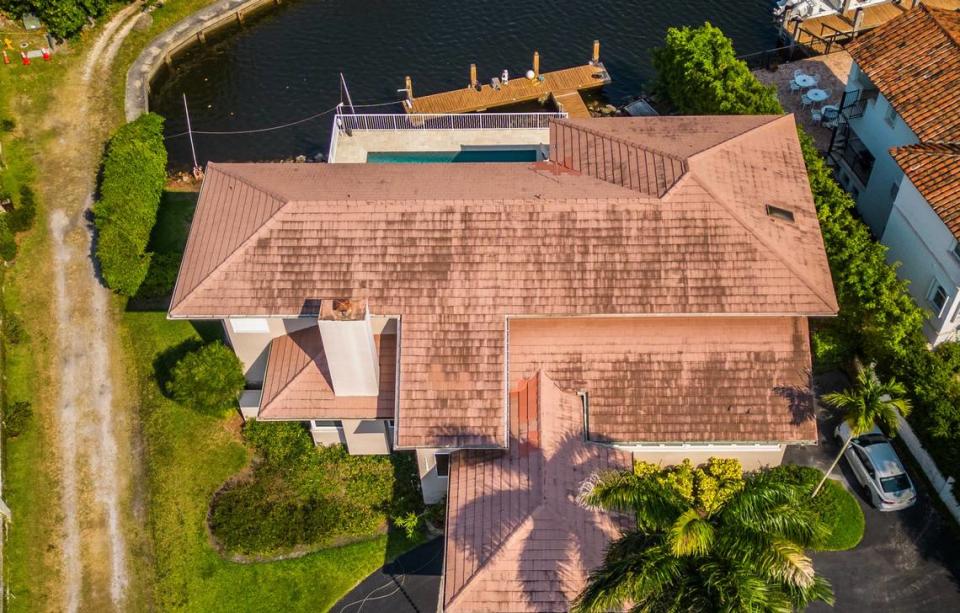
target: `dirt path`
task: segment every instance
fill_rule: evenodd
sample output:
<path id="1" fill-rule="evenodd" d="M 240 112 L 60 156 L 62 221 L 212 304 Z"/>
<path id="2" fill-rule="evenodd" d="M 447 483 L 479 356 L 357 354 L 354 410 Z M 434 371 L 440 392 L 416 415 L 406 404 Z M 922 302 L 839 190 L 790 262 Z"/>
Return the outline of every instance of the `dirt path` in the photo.
<path id="1" fill-rule="evenodd" d="M 124 372 L 110 356 L 120 350 L 114 333 L 116 313 L 109 291 L 99 283 L 90 256 L 91 237 L 88 212 L 92 199 L 102 144 L 112 129 L 107 75 L 111 61 L 140 14 L 140 5 L 132 5 L 119 12 L 106 24 L 81 64 L 58 90 L 54 113 L 49 113 L 44 129 L 55 135 L 55 155 L 41 161 L 41 188 L 50 210 L 49 225 L 52 251 L 58 387 L 54 411 L 55 447 L 60 469 L 62 533 L 56 542 L 60 548 L 62 597 L 55 609 L 70 612 L 82 610 L 130 610 L 144 604 L 130 592 L 139 591 L 131 561 L 131 550 L 145 550 L 142 521 L 132 515 L 140 505 L 134 498 L 134 479 L 141 471 L 137 450 L 137 419 L 131 400 L 125 396 Z"/>

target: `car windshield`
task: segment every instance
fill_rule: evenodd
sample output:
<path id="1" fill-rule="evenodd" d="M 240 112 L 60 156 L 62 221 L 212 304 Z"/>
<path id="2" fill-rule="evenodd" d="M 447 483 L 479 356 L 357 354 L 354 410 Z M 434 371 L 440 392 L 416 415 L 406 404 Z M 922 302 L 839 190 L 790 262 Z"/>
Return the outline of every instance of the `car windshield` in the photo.
<path id="1" fill-rule="evenodd" d="M 901 474 L 889 477 L 881 478 L 880 482 L 884 492 L 893 493 L 905 490 L 911 486 L 906 474 L 902 473 Z"/>
<path id="2" fill-rule="evenodd" d="M 888 441 L 882 434 L 876 433 L 871 433 L 869 434 L 861 435 L 857 440 L 858 444 L 864 447 L 874 444 L 883 443 Z"/>

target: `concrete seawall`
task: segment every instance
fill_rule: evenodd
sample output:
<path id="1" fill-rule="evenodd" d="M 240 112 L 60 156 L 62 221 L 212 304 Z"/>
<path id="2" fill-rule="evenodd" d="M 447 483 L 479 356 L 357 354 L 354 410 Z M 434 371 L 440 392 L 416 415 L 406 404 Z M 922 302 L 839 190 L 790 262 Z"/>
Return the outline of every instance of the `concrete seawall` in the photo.
<path id="1" fill-rule="evenodd" d="M 221 0 L 179 21 L 152 40 L 136 59 L 127 73 L 124 105 L 126 121 L 131 121 L 149 110 L 148 101 L 152 80 L 163 65 L 171 63 L 174 54 L 193 44 L 205 42 L 206 35 L 213 31 L 229 25 L 243 22 L 245 16 L 262 7 L 270 5 L 280 4 L 280 0 Z"/>

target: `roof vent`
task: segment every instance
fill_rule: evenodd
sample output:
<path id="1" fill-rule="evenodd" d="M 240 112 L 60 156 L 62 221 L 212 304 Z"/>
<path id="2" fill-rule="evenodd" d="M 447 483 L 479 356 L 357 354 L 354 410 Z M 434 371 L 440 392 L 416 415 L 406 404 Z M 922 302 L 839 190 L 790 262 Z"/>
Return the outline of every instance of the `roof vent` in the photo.
<path id="1" fill-rule="evenodd" d="M 766 214 L 771 217 L 792 223 L 795 221 L 794 215 L 792 211 L 772 205 L 768 204 L 766 206 Z"/>

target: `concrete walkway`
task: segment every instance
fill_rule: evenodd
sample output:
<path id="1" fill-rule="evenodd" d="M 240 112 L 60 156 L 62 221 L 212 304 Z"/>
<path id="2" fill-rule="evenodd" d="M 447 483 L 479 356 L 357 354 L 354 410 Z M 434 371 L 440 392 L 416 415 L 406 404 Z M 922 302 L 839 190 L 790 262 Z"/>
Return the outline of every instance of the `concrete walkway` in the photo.
<path id="1" fill-rule="evenodd" d="M 432 540 L 404 554 L 372 574 L 339 601 L 330 609 L 331 613 L 369 613 L 373 612 L 408 613 L 431 613 L 437 611 L 443 560 L 443 537 L 437 537 Z"/>

